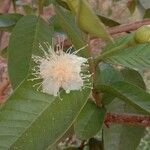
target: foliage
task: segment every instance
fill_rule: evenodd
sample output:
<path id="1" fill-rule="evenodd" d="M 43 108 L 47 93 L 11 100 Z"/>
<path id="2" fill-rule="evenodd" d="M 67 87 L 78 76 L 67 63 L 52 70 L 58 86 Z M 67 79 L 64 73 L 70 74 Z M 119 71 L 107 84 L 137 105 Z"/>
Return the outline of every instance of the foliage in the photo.
<path id="1" fill-rule="evenodd" d="M 136 149 L 143 135 L 145 127 L 141 127 L 120 125 L 111 125 L 108 129 L 105 120 L 107 117 L 107 112 L 118 113 L 122 114 L 127 113 L 141 115 L 150 115 L 150 95 L 146 90 L 145 84 L 141 75 L 139 72 L 144 69 L 150 67 L 150 44 L 149 42 L 150 36 L 147 37 L 147 41 L 141 42 L 135 40 L 135 35 L 141 37 L 137 32 L 129 33 L 117 38 L 112 37 L 107 30 L 107 26 L 111 27 L 121 25 L 116 21 L 104 16 L 99 13 L 95 13 L 93 9 L 90 7 L 89 3 L 83 0 L 46 0 L 38 1 L 34 1 L 34 7 L 22 5 L 26 15 L 16 13 L 12 14 L 0 14 L 0 30 L 10 32 L 9 46 L 0 53 L 8 58 L 8 72 L 13 91 L 5 103 L 1 105 L 0 114 L 0 150 L 42 150 L 55 149 L 60 141 L 64 140 L 67 135 L 75 134 L 79 139 L 87 142 L 86 146 L 92 148 L 97 146 L 102 149 L 111 150 L 124 150 L 126 149 L 131 150 Z M 92 87 L 78 90 L 73 90 L 68 93 L 66 89 L 61 88 L 60 93 L 56 96 L 48 94 L 43 92 L 43 84 L 40 88 L 40 92 L 35 85 L 41 82 L 41 78 L 35 81 L 30 81 L 33 77 L 33 70 L 37 67 L 32 58 L 36 55 L 41 59 L 45 57 L 45 60 L 50 61 L 46 56 L 53 53 L 52 49 L 47 50 L 46 44 L 43 51 L 38 45 L 47 41 L 51 45 L 55 44 L 53 49 L 57 50 L 58 46 L 53 40 L 56 33 L 67 37 L 67 40 L 73 44 L 68 55 L 75 54 L 79 56 L 77 62 L 84 58 L 88 59 L 89 68 L 85 68 L 84 73 L 90 72 L 89 76 L 93 76 L 88 81 Z M 99 38 L 106 44 L 102 48 L 102 52 L 96 55 L 91 54 L 91 48 L 89 44 L 89 40 L 94 37 Z M 48 6 L 53 3 L 56 15 L 49 19 L 43 17 L 42 13 L 44 8 Z M 127 6 L 131 13 L 134 13 L 137 2 L 131 1 Z M 13 1 L 16 12 L 17 2 Z M 150 32 L 148 27 L 148 31 L 144 31 L 143 35 Z M 147 5 L 140 0 L 144 7 Z M 99 134 L 100 139 L 96 139 Z M 75 86 L 73 82 L 71 86 Z M 66 46 L 63 50 L 66 51 Z M 53 88 L 56 88 L 54 83 Z M 64 67 L 69 68 L 69 66 Z"/>

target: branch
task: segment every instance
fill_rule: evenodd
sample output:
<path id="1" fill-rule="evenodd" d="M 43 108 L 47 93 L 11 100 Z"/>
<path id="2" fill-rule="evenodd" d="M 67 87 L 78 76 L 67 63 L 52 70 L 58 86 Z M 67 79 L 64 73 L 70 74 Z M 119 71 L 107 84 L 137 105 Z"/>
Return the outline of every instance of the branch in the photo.
<path id="1" fill-rule="evenodd" d="M 0 58 L 0 104 L 4 102 L 5 102 L 7 96 L 8 88 L 10 84 L 10 83 L 7 77 L 6 68 L 6 64 L 5 60 L 4 60 Z"/>
<path id="2" fill-rule="evenodd" d="M 124 24 L 117 26 L 109 28 L 108 27 L 108 32 L 112 35 L 120 33 L 125 32 L 133 31 L 144 25 L 150 25 L 150 19 L 143 19 L 145 20 L 137 21 L 132 23 Z"/>
<path id="3" fill-rule="evenodd" d="M 93 86 L 94 88 L 92 90 L 92 94 L 94 98 L 95 102 L 98 107 L 101 107 L 102 105 L 100 97 L 100 93 L 98 92 L 94 89 L 95 87 L 94 83 Z M 96 72 L 93 59 L 89 59 L 89 63 L 90 69 L 91 74 L 93 74 L 92 77 L 93 82 L 95 83 L 96 76 Z M 87 39 L 88 47 L 88 51 L 89 57 L 92 57 L 92 52 L 90 44 L 90 35 L 88 35 Z"/>
<path id="4" fill-rule="evenodd" d="M 11 4 L 11 0 L 5 0 L 2 5 L 4 6 L 0 9 L 0 13 L 7 13 L 9 10 Z"/>
<path id="5" fill-rule="evenodd" d="M 111 113 L 107 113 L 105 120 L 105 122 L 106 126 L 112 123 L 121 124 L 136 125 L 150 127 L 150 116 L 146 115 L 148 116 L 140 115 L 134 115 L 123 113 L 125 114 Z"/>
<path id="6" fill-rule="evenodd" d="M 0 86 L 0 96 L 3 96 L 5 91 L 8 87 L 10 84 L 10 82 L 9 81 L 5 79 L 5 81 L 4 79 Z"/>

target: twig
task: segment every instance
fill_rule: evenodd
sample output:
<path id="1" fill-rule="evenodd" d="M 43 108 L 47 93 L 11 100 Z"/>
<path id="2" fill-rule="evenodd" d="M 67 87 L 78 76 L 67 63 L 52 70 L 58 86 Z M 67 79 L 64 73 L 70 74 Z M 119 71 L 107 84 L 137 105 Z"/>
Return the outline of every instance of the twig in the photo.
<path id="1" fill-rule="evenodd" d="M 105 120 L 105 124 L 108 125 L 112 123 L 121 124 L 136 125 L 150 127 L 150 116 L 138 115 L 125 114 L 127 113 L 123 114 L 113 113 L 107 113 Z"/>
<path id="2" fill-rule="evenodd" d="M 144 25 L 150 25 L 150 19 L 145 19 L 141 21 L 137 21 L 132 23 L 124 24 L 114 27 L 108 28 L 108 32 L 112 35 L 117 34 L 124 32 L 134 31 L 135 30 Z"/>
<path id="3" fill-rule="evenodd" d="M 38 14 L 39 16 L 43 14 L 43 6 L 44 0 L 38 0 Z"/>
<path id="4" fill-rule="evenodd" d="M 10 84 L 11 83 L 7 80 L 5 80 L 1 83 L 0 88 L 0 104 L 4 103 L 6 101 L 6 97 L 7 97 L 5 93 L 5 92 L 8 88 L 8 87 Z"/>
<path id="5" fill-rule="evenodd" d="M 94 98 L 96 105 L 100 107 L 102 106 L 100 97 L 100 93 L 98 92 L 94 89 L 95 85 L 93 84 L 92 94 Z M 89 59 L 90 72 L 94 75 L 92 77 L 94 78 L 92 79 L 95 84 L 96 74 L 96 70 L 95 69 L 97 68 L 95 68 L 93 59 Z M 88 35 L 87 41 L 88 45 L 88 49 L 89 57 L 92 57 L 92 53 L 90 43 L 90 35 Z"/>
<path id="6" fill-rule="evenodd" d="M 16 0 L 12 0 L 12 2 L 14 13 L 18 12 L 17 11 L 16 4 Z"/>
<path id="7" fill-rule="evenodd" d="M 11 4 L 11 0 L 6 0 L 3 2 L 3 6 L 0 10 L 0 13 L 7 13 L 9 10 Z"/>
<path id="8" fill-rule="evenodd" d="M 83 140 L 80 145 L 79 148 L 81 150 L 84 148 L 86 140 Z"/>
<path id="9" fill-rule="evenodd" d="M 10 83 L 8 80 L 5 80 L 1 83 L 0 88 L 0 96 L 3 96 L 5 91 L 8 87 Z"/>

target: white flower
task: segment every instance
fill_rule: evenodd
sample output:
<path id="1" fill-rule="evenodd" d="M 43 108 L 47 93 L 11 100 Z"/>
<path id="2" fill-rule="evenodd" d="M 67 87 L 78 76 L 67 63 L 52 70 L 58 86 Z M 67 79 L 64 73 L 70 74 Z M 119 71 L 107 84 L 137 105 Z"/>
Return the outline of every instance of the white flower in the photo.
<path id="1" fill-rule="evenodd" d="M 56 51 L 54 51 L 54 47 L 50 45 L 48 44 L 50 43 L 44 43 L 48 50 L 47 53 L 43 46 L 40 43 L 40 48 L 44 54 L 44 57 L 37 56 L 33 56 L 33 58 L 34 62 L 38 65 L 34 68 L 34 72 L 33 75 L 37 77 L 31 80 L 43 79 L 41 83 L 37 83 L 36 85 L 40 84 L 39 89 L 42 85 L 42 91 L 49 94 L 56 96 L 59 94 L 60 88 L 62 88 L 68 93 L 72 90 L 80 90 L 82 89 L 90 86 L 89 78 L 91 77 L 91 74 L 89 74 L 88 67 L 87 59 L 82 57 L 77 56 L 76 53 L 83 48 L 82 48 L 77 51 L 73 53 L 67 52 L 68 53 L 63 52 L 63 47 L 60 43 L 56 45 Z M 72 47 L 67 50 L 68 51 L 70 51 Z"/>

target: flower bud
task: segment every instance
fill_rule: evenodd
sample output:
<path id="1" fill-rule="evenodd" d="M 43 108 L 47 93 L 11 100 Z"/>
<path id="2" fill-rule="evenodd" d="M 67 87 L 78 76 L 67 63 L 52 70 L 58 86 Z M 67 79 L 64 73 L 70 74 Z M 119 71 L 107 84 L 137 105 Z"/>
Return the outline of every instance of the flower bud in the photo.
<path id="1" fill-rule="evenodd" d="M 143 26 L 138 29 L 137 30 L 135 33 L 134 37 L 137 42 L 139 43 L 143 43 L 150 42 L 150 25 L 145 25 Z"/>

